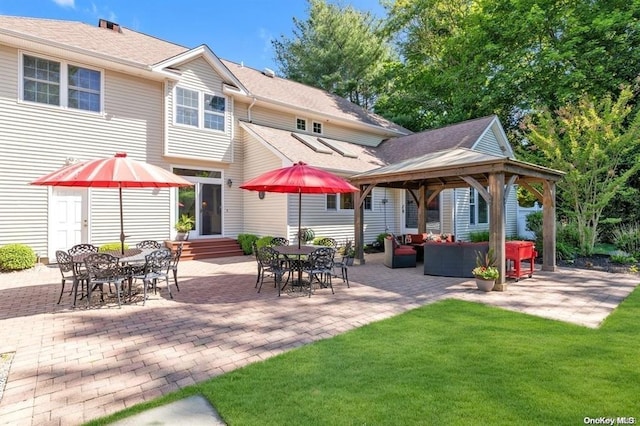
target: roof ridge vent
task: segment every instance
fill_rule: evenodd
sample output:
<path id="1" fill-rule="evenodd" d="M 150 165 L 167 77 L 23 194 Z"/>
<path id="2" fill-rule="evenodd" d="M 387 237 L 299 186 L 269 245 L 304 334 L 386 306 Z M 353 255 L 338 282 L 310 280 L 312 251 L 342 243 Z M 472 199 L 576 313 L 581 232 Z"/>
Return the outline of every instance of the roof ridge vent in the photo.
<path id="1" fill-rule="evenodd" d="M 265 67 L 262 73 L 266 76 L 272 78 L 276 77 L 275 76 L 275 72 L 272 69 L 268 68 Z"/>
<path id="2" fill-rule="evenodd" d="M 122 32 L 120 25 L 116 23 L 103 19 L 99 19 L 98 27 L 107 29 L 120 33 Z"/>

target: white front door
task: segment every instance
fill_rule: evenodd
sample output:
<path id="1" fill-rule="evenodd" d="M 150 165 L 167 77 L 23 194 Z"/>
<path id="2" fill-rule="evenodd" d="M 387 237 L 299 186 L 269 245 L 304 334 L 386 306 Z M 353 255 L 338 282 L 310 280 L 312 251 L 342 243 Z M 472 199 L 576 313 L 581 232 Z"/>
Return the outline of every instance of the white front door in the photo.
<path id="1" fill-rule="evenodd" d="M 49 259 L 55 259 L 55 250 L 66 250 L 76 244 L 88 242 L 87 191 L 85 188 L 80 189 L 55 187 L 52 192 L 50 217 L 51 229 L 49 243 Z"/>

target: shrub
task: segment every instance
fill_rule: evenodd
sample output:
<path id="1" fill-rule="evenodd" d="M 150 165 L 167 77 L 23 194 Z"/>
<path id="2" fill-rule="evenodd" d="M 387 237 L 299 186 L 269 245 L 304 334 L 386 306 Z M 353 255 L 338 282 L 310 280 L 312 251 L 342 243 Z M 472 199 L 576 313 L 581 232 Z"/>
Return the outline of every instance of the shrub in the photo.
<path id="1" fill-rule="evenodd" d="M 556 259 L 559 260 L 565 260 L 565 261 L 574 259 L 576 254 L 576 249 L 573 247 L 561 241 L 556 241 Z"/>
<path id="2" fill-rule="evenodd" d="M 0 248 L 0 270 L 6 271 L 21 270 L 32 268 L 35 264 L 37 259 L 36 253 L 29 247 L 23 244 L 8 244 Z"/>
<path id="3" fill-rule="evenodd" d="M 637 259 L 635 257 L 621 251 L 619 251 L 619 252 L 611 254 L 610 259 L 611 262 L 617 264 L 628 265 L 632 265 L 637 263 Z"/>
<path id="4" fill-rule="evenodd" d="M 331 246 L 332 245 L 330 240 L 329 237 L 319 236 L 318 236 L 314 238 L 311 245 L 327 246 Z"/>
<path id="5" fill-rule="evenodd" d="M 104 244 L 100 246 L 98 250 L 99 252 L 118 251 L 121 249 L 121 242 L 110 242 Z M 125 242 L 124 247 L 125 250 L 129 248 L 128 244 L 126 243 Z"/>
<path id="6" fill-rule="evenodd" d="M 567 222 L 558 222 L 556 226 L 556 258 L 566 260 L 574 258 L 577 253 L 581 251 L 579 250 L 580 240 L 577 225 L 572 221 Z M 542 243 L 542 238 L 540 238 L 540 243 Z"/>
<path id="7" fill-rule="evenodd" d="M 242 249 L 244 254 L 247 255 L 252 254 L 253 250 L 252 244 L 260 238 L 256 235 L 252 234 L 239 234 L 237 238 L 238 242 Z"/>
<path id="8" fill-rule="evenodd" d="M 617 248 L 640 258 L 640 224 L 638 223 L 629 225 L 625 225 L 613 230 L 613 240 L 616 247 Z"/>
<path id="9" fill-rule="evenodd" d="M 490 232 L 488 230 L 484 231 L 474 231 L 469 233 L 469 240 L 472 242 L 485 242 L 489 241 Z"/>
<path id="10" fill-rule="evenodd" d="M 376 238 L 376 242 L 378 245 L 378 247 L 384 247 L 384 242 L 385 238 L 390 234 L 386 232 L 384 233 L 378 234 L 378 236 Z"/>
<path id="11" fill-rule="evenodd" d="M 263 247 L 271 245 L 271 243 L 274 237 L 272 236 L 263 236 L 256 240 L 256 245 L 258 249 Z"/>

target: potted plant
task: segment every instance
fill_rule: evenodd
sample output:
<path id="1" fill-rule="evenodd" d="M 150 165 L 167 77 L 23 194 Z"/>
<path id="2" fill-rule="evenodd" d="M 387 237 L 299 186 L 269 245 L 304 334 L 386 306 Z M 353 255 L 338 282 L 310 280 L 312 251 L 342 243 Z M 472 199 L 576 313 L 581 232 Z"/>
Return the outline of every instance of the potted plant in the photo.
<path id="1" fill-rule="evenodd" d="M 301 242 L 306 244 L 307 242 L 312 241 L 315 237 L 315 232 L 310 228 L 301 228 L 298 237 Z"/>
<path id="2" fill-rule="evenodd" d="M 499 272 L 495 264 L 495 257 L 491 249 L 485 253 L 478 251 L 476 253 L 476 267 L 471 271 L 476 280 L 477 289 L 487 292 L 492 290 L 495 284 L 495 280 L 499 277 Z"/>
<path id="3" fill-rule="evenodd" d="M 182 214 L 179 219 L 174 226 L 177 232 L 176 239 L 179 241 L 184 240 L 188 240 L 189 233 L 193 228 L 195 224 L 195 219 L 187 214 Z"/>

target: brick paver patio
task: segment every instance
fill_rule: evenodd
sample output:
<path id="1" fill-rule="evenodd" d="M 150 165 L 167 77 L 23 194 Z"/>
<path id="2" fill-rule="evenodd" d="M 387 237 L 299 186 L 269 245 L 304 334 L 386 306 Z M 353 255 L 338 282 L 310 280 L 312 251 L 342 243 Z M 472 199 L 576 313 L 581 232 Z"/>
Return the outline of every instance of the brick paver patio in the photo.
<path id="1" fill-rule="evenodd" d="M 95 302 L 88 310 L 81 300 L 75 310 L 71 309 L 72 297 L 65 295 L 60 306 L 55 304 L 61 288 L 58 268 L 39 266 L 33 270 L 0 275 L 0 353 L 15 352 L 4 394 L 0 403 L 0 424 L 25 425 L 74 425 L 99 417 L 308 343 L 334 335 L 445 298 L 458 298 L 595 328 L 634 288 L 640 280 L 637 276 L 565 269 L 554 273 L 536 273 L 533 278 L 510 283 L 508 291 L 485 293 L 476 290 L 473 280 L 423 276 L 421 267 L 392 270 L 383 266 L 381 253 L 367 256 L 367 265 L 350 267 L 351 289 L 338 279 L 334 280 L 335 296 L 327 289 L 318 290 L 311 298 L 285 295 L 279 298 L 272 285 L 265 284 L 260 295 L 255 290 L 256 263 L 251 256 L 184 262 L 180 265 L 180 293 L 173 289 L 175 300 L 168 300 L 164 289 L 142 306 L 141 301 L 118 308 L 112 299 L 102 306 Z"/>

